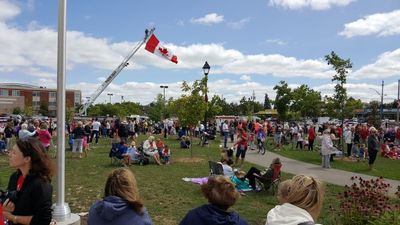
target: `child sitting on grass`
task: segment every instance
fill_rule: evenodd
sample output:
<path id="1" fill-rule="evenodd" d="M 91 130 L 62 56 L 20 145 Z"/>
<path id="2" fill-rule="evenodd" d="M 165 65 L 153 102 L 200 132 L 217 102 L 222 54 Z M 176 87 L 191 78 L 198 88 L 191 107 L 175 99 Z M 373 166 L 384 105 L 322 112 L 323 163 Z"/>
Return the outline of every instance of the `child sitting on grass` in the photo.
<path id="1" fill-rule="evenodd" d="M 164 161 L 164 163 L 168 165 L 169 164 L 170 164 L 169 158 L 170 160 L 171 151 L 168 145 L 165 145 L 163 150 L 162 153 L 162 157 Z"/>

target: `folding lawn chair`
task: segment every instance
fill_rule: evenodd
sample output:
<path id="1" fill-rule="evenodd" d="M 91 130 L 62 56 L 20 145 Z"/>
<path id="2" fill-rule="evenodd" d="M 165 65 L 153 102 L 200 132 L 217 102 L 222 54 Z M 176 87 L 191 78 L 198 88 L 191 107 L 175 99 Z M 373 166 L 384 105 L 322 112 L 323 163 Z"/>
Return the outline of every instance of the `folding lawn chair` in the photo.
<path id="1" fill-rule="evenodd" d="M 256 180 L 259 186 L 266 191 L 267 191 L 272 188 L 272 192 L 275 193 L 280 182 L 282 164 L 274 164 L 272 167 L 268 168 L 268 170 L 263 175 L 259 176 L 256 177 Z"/>
<path id="2" fill-rule="evenodd" d="M 122 155 L 125 149 L 124 148 L 124 147 L 127 148 L 126 146 L 121 146 L 121 144 L 117 143 L 112 143 L 112 146 L 109 153 L 109 157 L 111 158 L 111 164 L 113 165 L 117 163 L 118 162 L 122 164 L 123 165 L 125 165 L 124 160 L 124 156 Z"/>
<path id="3" fill-rule="evenodd" d="M 209 165 L 210 175 L 223 175 L 223 168 L 221 163 L 218 163 L 213 161 L 209 161 Z"/>

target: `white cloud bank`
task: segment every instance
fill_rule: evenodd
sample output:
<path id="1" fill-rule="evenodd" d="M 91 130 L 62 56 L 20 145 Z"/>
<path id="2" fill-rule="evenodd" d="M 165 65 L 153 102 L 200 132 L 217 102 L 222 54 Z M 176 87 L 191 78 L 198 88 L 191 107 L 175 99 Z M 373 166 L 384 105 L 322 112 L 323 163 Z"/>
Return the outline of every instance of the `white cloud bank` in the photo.
<path id="1" fill-rule="evenodd" d="M 400 77 L 400 48 L 393 51 L 386 52 L 380 55 L 375 63 L 369 64 L 362 67 L 358 70 L 353 73 L 350 77 L 356 79 L 382 79 L 395 76 Z"/>
<path id="2" fill-rule="evenodd" d="M 351 38 L 357 36 L 364 36 L 377 34 L 375 35 L 380 36 L 387 36 L 396 35 L 400 34 L 400 10 L 396 10 L 391 12 L 385 13 L 379 13 L 366 16 L 363 18 L 350 23 L 345 24 L 344 30 L 338 34 L 344 36 L 347 38 Z"/>
<path id="3" fill-rule="evenodd" d="M 223 15 L 219 15 L 215 13 L 210 13 L 212 14 L 208 14 L 203 17 L 197 18 L 193 18 L 189 21 L 194 24 L 209 25 L 218 24 L 224 21 L 224 17 Z"/>
<path id="4" fill-rule="evenodd" d="M 341 7 L 346 6 L 356 0 L 270 0 L 268 5 L 275 6 L 279 6 L 288 9 L 293 10 L 297 10 L 303 8 L 310 8 L 313 10 L 327 10 L 331 8 L 332 7 L 337 6 Z"/>
<path id="5" fill-rule="evenodd" d="M 245 95 L 249 97 L 254 89 L 258 100 L 268 91 L 270 96 L 274 96 L 272 88 L 255 82 L 254 76 L 251 80 L 244 74 L 274 76 L 287 80 L 293 77 L 299 77 L 319 79 L 331 78 L 333 72 L 323 59 L 300 59 L 277 54 L 264 55 L 266 54 L 246 55 L 236 49 L 227 49 L 220 43 L 200 44 L 194 44 L 186 46 L 180 46 L 169 43 L 163 44 L 178 56 L 179 62 L 178 66 L 145 51 L 138 51 L 134 58 L 134 65 L 126 69 L 139 69 L 150 65 L 165 69 L 198 69 L 199 65 L 203 65 L 206 58 L 212 65 L 214 74 L 235 74 L 242 77 L 242 81 L 237 83 L 232 80 L 219 80 L 211 84 L 211 93 L 222 94 L 230 101 L 238 101 Z M 36 24 L 25 28 L 9 26 L 6 22 L 21 13 L 19 8 L 6 1 L 0 1 L 0 73 L 10 73 L 15 74 L 22 73 L 36 77 L 39 85 L 50 87 L 55 84 L 56 64 L 57 51 L 56 47 L 57 39 L 57 32 L 53 29 Z M 71 70 L 78 65 L 83 65 L 92 68 L 110 71 L 117 66 L 136 43 L 132 42 L 112 42 L 106 39 L 94 37 L 78 31 L 69 31 L 67 35 L 67 69 Z M 380 55 L 375 63 L 365 66 L 350 75 L 354 78 L 377 78 L 382 79 L 386 77 L 399 76 L 400 66 L 400 48 L 390 52 L 386 52 Z M 159 84 L 149 82 L 141 83 L 129 82 L 123 85 L 111 84 L 109 89 L 116 94 L 120 93 L 128 100 L 136 101 L 140 98 L 143 103 L 152 101 L 156 93 L 160 92 Z M 98 86 L 101 81 L 97 83 L 75 83 L 68 87 L 83 90 L 83 96 L 89 96 Z M 176 97 L 180 95 L 180 83 L 168 84 L 167 95 Z M 351 91 L 362 99 L 371 97 L 368 90 L 364 91 Z M 146 86 L 149 90 L 141 90 Z M 0 80 L 2 82 L 11 82 L 6 80 Z"/>

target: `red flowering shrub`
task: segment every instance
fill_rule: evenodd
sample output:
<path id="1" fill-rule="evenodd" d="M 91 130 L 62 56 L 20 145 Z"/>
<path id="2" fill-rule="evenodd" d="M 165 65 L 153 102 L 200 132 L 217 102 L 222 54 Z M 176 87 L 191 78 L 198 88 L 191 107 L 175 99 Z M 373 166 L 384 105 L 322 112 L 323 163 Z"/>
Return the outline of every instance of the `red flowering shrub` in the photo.
<path id="1" fill-rule="evenodd" d="M 387 196 L 390 185 L 384 182 L 382 177 L 375 179 L 365 180 L 360 177 L 351 177 L 351 180 L 356 181 L 350 187 L 345 185 L 345 192 L 339 193 L 338 197 L 340 204 L 338 211 L 340 216 L 340 219 L 343 225 L 364 225 L 375 220 L 388 212 L 398 211 L 400 207 L 389 202 L 389 197 Z M 400 188 L 395 195 L 400 196 Z M 356 183 L 357 179 L 359 183 Z"/>

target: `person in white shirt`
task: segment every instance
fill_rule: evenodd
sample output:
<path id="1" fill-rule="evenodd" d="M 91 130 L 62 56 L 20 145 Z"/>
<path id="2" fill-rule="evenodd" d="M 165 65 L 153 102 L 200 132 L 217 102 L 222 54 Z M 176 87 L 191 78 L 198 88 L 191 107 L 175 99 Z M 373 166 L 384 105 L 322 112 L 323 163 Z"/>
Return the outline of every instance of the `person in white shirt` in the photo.
<path id="1" fill-rule="evenodd" d="M 18 134 L 19 139 L 23 141 L 27 140 L 30 137 L 34 136 L 36 134 L 36 130 L 32 132 L 31 132 L 27 130 L 28 126 L 25 122 L 24 124 L 21 125 L 21 129 Z"/>
<path id="2" fill-rule="evenodd" d="M 354 133 L 355 129 L 352 127 L 347 129 L 346 129 L 344 133 L 345 137 L 345 141 L 347 145 L 347 157 L 350 157 L 354 139 Z"/>
<path id="3" fill-rule="evenodd" d="M 285 185 L 279 185 L 278 193 L 283 193 L 287 196 L 278 196 L 281 205 L 276 206 L 268 212 L 267 217 L 266 225 L 298 225 L 302 224 L 307 225 L 314 225 L 320 213 L 322 208 L 324 192 L 322 183 L 320 181 L 313 177 L 302 175 L 296 175 L 289 181 L 282 182 Z M 282 190 L 283 187 L 286 190 Z"/>
<path id="4" fill-rule="evenodd" d="M 226 149 L 228 148 L 227 145 L 228 136 L 229 132 L 229 127 L 228 122 L 229 121 L 225 120 L 222 125 L 222 130 L 224 138 L 224 148 Z"/>
<path id="5" fill-rule="evenodd" d="M 99 119 L 95 118 L 93 123 L 92 124 L 92 131 L 90 139 L 90 143 L 92 143 L 93 138 L 95 135 L 96 140 L 96 144 L 98 144 L 99 134 L 99 132 L 101 124 L 98 120 Z"/>

